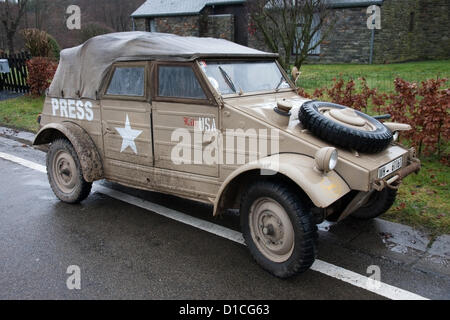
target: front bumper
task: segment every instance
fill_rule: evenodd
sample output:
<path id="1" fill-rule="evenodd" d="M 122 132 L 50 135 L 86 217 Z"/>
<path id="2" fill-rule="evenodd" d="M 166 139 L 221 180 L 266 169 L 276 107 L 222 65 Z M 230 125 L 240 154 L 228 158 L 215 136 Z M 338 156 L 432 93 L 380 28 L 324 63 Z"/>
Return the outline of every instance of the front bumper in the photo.
<path id="1" fill-rule="evenodd" d="M 372 186 L 374 190 L 380 191 L 387 187 L 397 189 L 404 178 L 413 173 L 418 173 L 421 168 L 421 161 L 417 158 L 414 157 L 409 159 L 407 166 L 400 169 L 393 174 L 393 175 L 386 179 L 378 179 L 373 182 Z"/>

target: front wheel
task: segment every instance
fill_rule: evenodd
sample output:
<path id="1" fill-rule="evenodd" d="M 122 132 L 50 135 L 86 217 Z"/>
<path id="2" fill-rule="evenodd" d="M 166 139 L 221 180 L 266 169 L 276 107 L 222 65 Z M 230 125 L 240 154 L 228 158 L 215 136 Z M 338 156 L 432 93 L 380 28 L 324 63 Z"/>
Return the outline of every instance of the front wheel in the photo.
<path id="1" fill-rule="evenodd" d="M 78 203 L 87 198 L 91 190 L 92 183 L 85 181 L 77 154 L 70 142 L 65 139 L 58 139 L 51 144 L 47 155 L 47 173 L 50 185 L 55 195 L 62 201 L 68 203 Z"/>
<path id="2" fill-rule="evenodd" d="M 315 242 L 317 234 L 316 227 L 312 219 L 310 211 L 302 203 L 301 198 L 287 187 L 281 184 L 264 181 L 253 184 L 247 191 L 242 199 L 240 212 L 241 218 L 241 224 L 243 235 L 250 252 L 255 260 L 266 270 L 276 276 L 282 278 L 290 277 L 308 270 L 315 260 L 316 250 Z"/>

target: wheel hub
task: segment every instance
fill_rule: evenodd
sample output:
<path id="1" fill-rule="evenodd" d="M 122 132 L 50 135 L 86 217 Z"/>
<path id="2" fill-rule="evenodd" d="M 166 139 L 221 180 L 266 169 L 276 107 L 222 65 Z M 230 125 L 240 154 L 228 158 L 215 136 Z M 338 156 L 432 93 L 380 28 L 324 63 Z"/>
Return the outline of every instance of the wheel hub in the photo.
<path id="1" fill-rule="evenodd" d="M 75 189 L 76 185 L 76 175 L 75 177 L 76 170 L 76 166 L 74 161 L 72 157 L 68 152 L 64 151 L 59 151 L 55 156 L 53 164 L 54 179 L 58 187 L 62 192 L 67 193 L 71 193 Z"/>
<path id="2" fill-rule="evenodd" d="M 346 109 L 334 109 L 329 112 L 331 117 L 332 117 L 337 120 L 345 123 L 350 125 L 357 126 L 361 127 L 365 125 L 366 121 L 360 117 L 358 115 L 354 110 L 349 108 L 344 108 Z"/>
<path id="3" fill-rule="evenodd" d="M 351 108 L 346 108 L 340 109 L 336 108 L 324 107 L 318 110 L 326 117 L 331 120 L 339 123 L 348 127 L 363 131 L 375 131 L 376 127 L 369 121 L 363 117 L 358 114 L 355 110 Z"/>
<path id="4" fill-rule="evenodd" d="M 260 198 L 254 202 L 251 208 L 249 218 L 251 233 L 255 243 L 263 255 L 275 262 L 283 262 L 289 259 L 292 253 L 294 246 L 294 231 L 288 215 L 282 206 L 272 199 L 266 198 Z"/>

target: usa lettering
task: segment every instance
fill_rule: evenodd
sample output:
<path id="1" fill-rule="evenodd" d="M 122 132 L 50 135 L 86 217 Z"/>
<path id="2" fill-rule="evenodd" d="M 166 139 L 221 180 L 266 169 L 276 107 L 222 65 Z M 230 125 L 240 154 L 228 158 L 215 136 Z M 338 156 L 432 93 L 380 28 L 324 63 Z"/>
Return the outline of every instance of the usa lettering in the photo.
<path id="1" fill-rule="evenodd" d="M 51 102 L 52 104 L 52 112 L 53 116 L 65 117 L 66 118 L 82 120 L 92 121 L 94 117 L 92 109 L 92 103 L 89 101 L 84 102 L 80 100 L 66 99 L 60 99 L 52 98 Z"/>

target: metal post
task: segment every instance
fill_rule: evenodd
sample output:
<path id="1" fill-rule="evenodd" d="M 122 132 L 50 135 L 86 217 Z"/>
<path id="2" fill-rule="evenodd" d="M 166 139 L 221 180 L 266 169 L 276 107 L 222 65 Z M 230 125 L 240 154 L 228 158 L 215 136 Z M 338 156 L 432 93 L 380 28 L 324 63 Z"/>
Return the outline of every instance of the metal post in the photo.
<path id="1" fill-rule="evenodd" d="M 372 29 L 371 35 L 370 46 L 370 51 L 369 64 L 372 64 L 373 62 L 373 55 L 374 43 L 375 29 Z"/>

